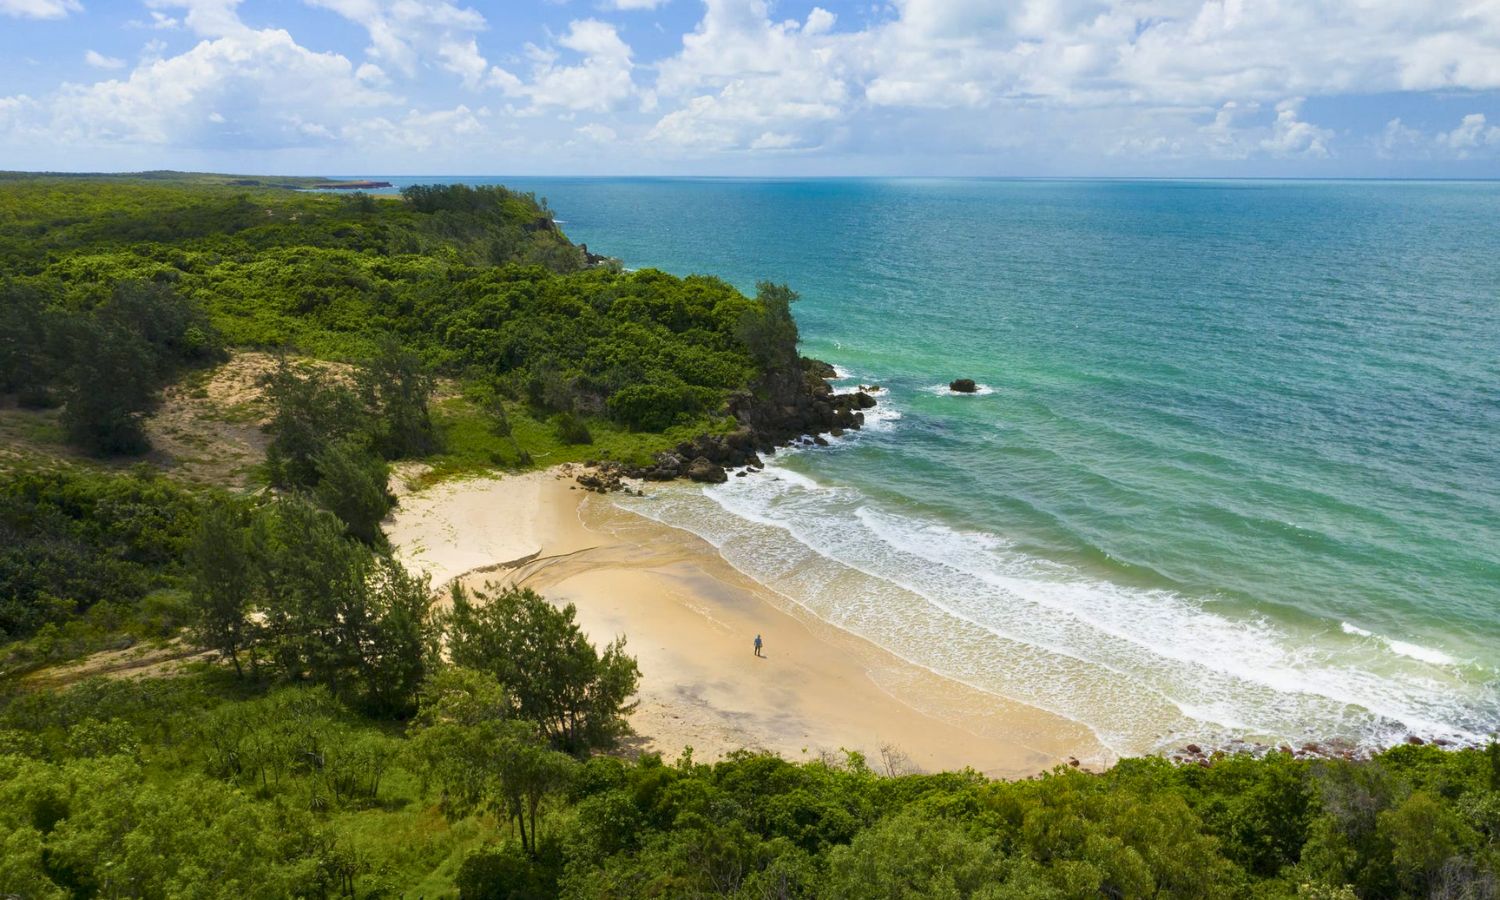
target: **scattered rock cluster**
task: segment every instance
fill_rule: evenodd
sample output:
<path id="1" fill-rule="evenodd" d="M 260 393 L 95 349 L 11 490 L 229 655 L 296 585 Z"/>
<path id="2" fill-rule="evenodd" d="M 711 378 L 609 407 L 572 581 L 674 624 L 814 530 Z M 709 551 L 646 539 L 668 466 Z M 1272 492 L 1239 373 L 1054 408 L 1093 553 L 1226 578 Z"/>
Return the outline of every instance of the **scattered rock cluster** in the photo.
<path id="1" fill-rule="evenodd" d="M 1278 752 L 1300 759 L 1340 759 L 1351 761 L 1370 759 L 1373 751 L 1370 747 L 1353 744 L 1347 741 L 1307 742 L 1296 748 L 1286 743 L 1277 745 L 1234 739 L 1224 746 L 1206 748 L 1192 742 L 1167 756 L 1171 761 L 1180 765 L 1210 766 L 1220 756 L 1247 754 L 1260 758 L 1271 752 Z M 1428 740 L 1410 733 L 1405 739 L 1405 743 L 1414 746 L 1421 746 L 1429 743 L 1435 746 L 1445 748 L 1458 746 L 1452 741 L 1441 737 Z"/>
<path id="2" fill-rule="evenodd" d="M 975 393 L 977 390 L 977 384 L 974 379 L 966 378 L 959 378 L 950 382 L 949 387 L 950 391 L 961 393 Z"/>

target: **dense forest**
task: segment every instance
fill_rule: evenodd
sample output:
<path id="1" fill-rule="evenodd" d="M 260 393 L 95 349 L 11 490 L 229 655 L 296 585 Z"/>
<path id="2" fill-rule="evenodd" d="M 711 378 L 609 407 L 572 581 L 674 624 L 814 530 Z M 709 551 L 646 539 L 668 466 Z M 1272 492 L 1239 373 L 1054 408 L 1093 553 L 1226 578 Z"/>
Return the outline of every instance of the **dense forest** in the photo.
<path id="1" fill-rule="evenodd" d="M 412 187 L 399 198 L 300 192 L 248 179 L 159 175 L 137 178 L 0 177 L 0 416 L 11 444 L 0 458 L 0 895 L 23 897 L 846 897 L 851 898 L 1496 897 L 1500 850 L 1500 751 L 1399 746 L 1366 761 L 1218 755 L 1201 765 L 1132 758 L 1100 774 L 1062 768 L 1022 782 L 992 782 L 972 772 L 927 774 L 849 753 L 798 763 L 748 751 L 713 763 L 630 754 L 629 716 L 640 674 L 625 639 L 598 648 L 576 626 L 574 610 L 526 590 L 453 591 L 434 605 L 431 586 L 395 561 L 382 533 L 393 465 L 420 461 L 434 477 L 473 468 L 519 468 L 590 456 L 641 459 L 694 436 L 737 427 L 729 409 L 776 383 L 803 379 L 788 288 L 766 284 L 753 299 L 714 278 L 680 278 L 586 258 L 558 229 L 544 200 L 498 188 Z M 266 442 L 244 485 L 190 482 L 152 447 L 153 422 L 171 391 L 191 397 L 210 375 L 257 354 L 249 416 Z M 199 662 L 117 678 L 89 662 L 142 649 Z"/>

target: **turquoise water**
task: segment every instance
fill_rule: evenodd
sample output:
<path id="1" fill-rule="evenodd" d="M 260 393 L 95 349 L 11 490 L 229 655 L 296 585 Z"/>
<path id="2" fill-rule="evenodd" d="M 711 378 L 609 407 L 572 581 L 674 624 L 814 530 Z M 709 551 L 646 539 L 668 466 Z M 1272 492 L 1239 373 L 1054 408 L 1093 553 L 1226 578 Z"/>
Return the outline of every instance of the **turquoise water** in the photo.
<path id="1" fill-rule="evenodd" d="M 633 266 L 718 274 L 749 291 L 760 277 L 789 282 L 804 297 L 796 308 L 807 352 L 838 364 L 849 385 L 877 382 L 885 389 L 873 427 L 830 448 L 780 454 L 769 472 L 708 490 L 673 490 L 638 504 L 640 511 L 708 537 L 730 561 L 823 617 L 951 677 L 1085 721 L 1116 752 L 1153 750 L 1188 738 L 1399 741 L 1408 733 L 1474 740 L 1500 727 L 1500 184 L 891 180 L 804 181 L 516 179 L 508 183 L 546 195 L 570 235 Z M 978 396 L 952 396 L 942 386 L 961 375 L 985 385 Z"/>

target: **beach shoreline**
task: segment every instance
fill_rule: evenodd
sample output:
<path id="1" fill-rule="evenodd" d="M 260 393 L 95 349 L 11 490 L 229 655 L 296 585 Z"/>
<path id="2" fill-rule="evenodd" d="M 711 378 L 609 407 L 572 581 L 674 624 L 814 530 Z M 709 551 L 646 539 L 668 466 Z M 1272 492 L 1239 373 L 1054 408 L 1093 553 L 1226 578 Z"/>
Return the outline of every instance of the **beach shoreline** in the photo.
<path id="1" fill-rule="evenodd" d="M 404 497 L 386 527 L 395 551 L 406 565 L 428 573 L 439 602 L 453 580 L 480 591 L 530 586 L 556 602 L 575 604 L 579 624 L 598 645 L 623 635 L 643 671 L 629 750 L 677 758 L 689 746 L 696 761 L 714 760 L 740 749 L 765 750 L 795 761 L 858 751 L 877 770 L 894 772 L 974 769 L 990 777 L 1023 778 L 1075 760 L 1087 768 L 1104 768 L 1114 757 L 1084 725 L 947 679 L 826 622 L 739 572 L 703 539 L 620 508 L 608 497 L 577 488 L 571 470 L 555 468 L 540 472 L 448 482 Z M 754 656 L 751 643 L 758 633 L 765 641 L 765 657 Z M 655 490 L 692 490 L 686 485 L 668 485 Z"/>

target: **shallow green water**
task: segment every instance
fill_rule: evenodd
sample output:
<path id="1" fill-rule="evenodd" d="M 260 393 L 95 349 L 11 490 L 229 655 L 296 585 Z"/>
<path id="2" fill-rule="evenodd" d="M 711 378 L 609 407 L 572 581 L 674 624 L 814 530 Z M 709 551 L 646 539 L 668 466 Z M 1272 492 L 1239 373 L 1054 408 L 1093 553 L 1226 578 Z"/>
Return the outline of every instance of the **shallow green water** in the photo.
<path id="1" fill-rule="evenodd" d="M 788 282 L 804 296 L 797 309 L 808 351 L 886 389 L 874 427 L 831 448 L 782 454 L 769 472 L 708 491 L 673 491 L 639 509 L 710 538 L 732 562 L 821 615 L 939 672 L 1086 721 L 1117 751 L 1239 736 L 1392 742 L 1410 732 L 1474 739 L 1500 725 L 1500 184 L 1400 183 L 620 180 L 511 180 L 549 198 L 571 236 L 638 267 L 719 274 L 749 290 L 759 277 Z M 962 375 L 983 383 L 980 396 L 952 396 L 942 385 Z"/>

